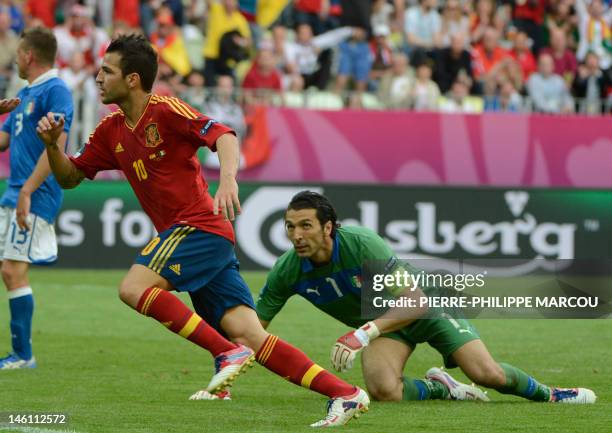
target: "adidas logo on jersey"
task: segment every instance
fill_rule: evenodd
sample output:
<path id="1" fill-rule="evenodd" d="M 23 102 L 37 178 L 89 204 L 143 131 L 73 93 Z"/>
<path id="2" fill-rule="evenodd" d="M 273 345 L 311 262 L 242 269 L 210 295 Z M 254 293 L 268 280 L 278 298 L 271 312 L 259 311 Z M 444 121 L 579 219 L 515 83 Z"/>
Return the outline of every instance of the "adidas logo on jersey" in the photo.
<path id="1" fill-rule="evenodd" d="M 179 275 L 181 275 L 181 265 L 179 264 L 172 264 L 174 265 L 170 265 L 169 268 L 171 270 L 176 274 Z"/>
<path id="2" fill-rule="evenodd" d="M 115 148 L 115 153 L 119 153 L 124 151 L 124 149 L 121 143 L 118 143 L 116 147 Z"/>

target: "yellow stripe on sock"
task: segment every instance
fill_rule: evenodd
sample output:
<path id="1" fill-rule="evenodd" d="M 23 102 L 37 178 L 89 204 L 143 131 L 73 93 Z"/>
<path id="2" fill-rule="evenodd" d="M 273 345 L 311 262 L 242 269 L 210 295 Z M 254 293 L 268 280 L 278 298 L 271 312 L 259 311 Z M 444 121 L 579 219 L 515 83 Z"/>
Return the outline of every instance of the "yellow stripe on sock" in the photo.
<path id="1" fill-rule="evenodd" d="M 306 388 L 310 388 L 310 386 L 315 377 L 321 372 L 325 370 L 317 364 L 313 364 L 307 371 L 304 375 L 301 380 L 301 386 Z"/>
<path id="2" fill-rule="evenodd" d="M 263 355 L 271 342 L 273 336 L 270 336 L 270 337 L 266 339 L 262 348 L 260 349 L 259 353 L 260 354 L 256 357 L 258 362 L 261 362 Z"/>
<path id="3" fill-rule="evenodd" d="M 158 296 L 160 294 L 161 290 L 160 288 L 155 287 L 149 294 L 149 295 L 145 301 L 145 302 L 142 309 L 142 314 L 147 315 L 150 307 L 153 302 Z"/>
<path id="4" fill-rule="evenodd" d="M 165 249 L 167 245 L 173 238 L 177 233 L 178 231 L 182 229 L 183 226 L 179 226 L 181 227 L 178 227 L 171 233 L 169 237 L 165 239 L 161 246 L 158 249 L 156 253 L 151 260 L 148 265 L 149 268 L 153 269 L 159 257 Z"/>
<path id="5" fill-rule="evenodd" d="M 267 361 L 271 354 L 278 340 L 278 336 L 272 336 L 271 340 L 270 338 L 270 343 L 262 354 L 261 359 L 261 364 L 264 365 Z"/>
<path id="6" fill-rule="evenodd" d="M 193 313 L 187 322 L 184 326 L 178 333 L 180 335 L 185 338 L 188 338 L 195 330 L 198 325 L 201 321 L 202 320 L 197 314 Z"/>

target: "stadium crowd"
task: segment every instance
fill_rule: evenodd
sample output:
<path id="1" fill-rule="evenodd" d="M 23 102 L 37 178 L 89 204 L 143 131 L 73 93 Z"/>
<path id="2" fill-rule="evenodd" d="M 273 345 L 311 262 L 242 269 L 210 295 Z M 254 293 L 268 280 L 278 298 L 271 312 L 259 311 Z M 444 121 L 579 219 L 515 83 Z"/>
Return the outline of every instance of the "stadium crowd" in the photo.
<path id="1" fill-rule="evenodd" d="M 53 28 L 59 43 L 58 68 L 75 93 L 78 104 L 76 123 L 83 134 L 92 130 L 100 115 L 94 76 L 103 53 L 112 36 L 136 31 L 144 33 L 157 49 L 162 61 L 155 93 L 177 96 L 244 132 L 244 106 L 256 102 L 297 107 L 330 108 L 407 109 L 423 111 L 466 112 L 489 111 L 608 114 L 612 105 L 612 9 L 606 0 L 185 0 L 0 0 L 0 35 L 4 48 L 0 53 L 0 88 L 9 97 L 22 85 L 15 75 L 14 61 L 19 32 L 29 26 L 42 25 Z"/>

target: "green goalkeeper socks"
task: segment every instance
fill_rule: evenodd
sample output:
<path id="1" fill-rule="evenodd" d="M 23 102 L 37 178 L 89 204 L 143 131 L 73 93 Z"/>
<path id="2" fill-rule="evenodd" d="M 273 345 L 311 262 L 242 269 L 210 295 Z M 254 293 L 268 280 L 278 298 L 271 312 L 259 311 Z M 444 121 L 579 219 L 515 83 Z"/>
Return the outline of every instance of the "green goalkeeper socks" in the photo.
<path id="1" fill-rule="evenodd" d="M 442 383 L 427 379 L 411 379 L 403 376 L 402 380 L 404 385 L 403 392 L 403 400 L 416 400 L 439 399 L 447 399 L 449 395 L 449 391 Z"/>
<path id="2" fill-rule="evenodd" d="M 504 371 L 506 378 L 506 385 L 496 390 L 502 393 L 515 395 L 526 398 L 533 401 L 550 401 L 550 388 L 547 386 L 539 383 L 533 378 L 521 370 L 509 364 L 503 363 L 498 364 Z"/>

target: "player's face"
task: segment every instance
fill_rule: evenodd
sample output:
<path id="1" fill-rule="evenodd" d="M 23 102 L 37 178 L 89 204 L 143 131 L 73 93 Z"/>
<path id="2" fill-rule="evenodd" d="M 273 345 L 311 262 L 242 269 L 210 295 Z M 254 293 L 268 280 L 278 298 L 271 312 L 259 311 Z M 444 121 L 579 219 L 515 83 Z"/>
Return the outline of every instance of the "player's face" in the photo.
<path id="1" fill-rule="evenodd" d="M 331 223 L 327 223 L 323 228 L 316 215 L 316 209 L 309 209 L 295 210 L 289 209 L 285 215 L 285 225 L 287 236 L 292 243 L 296 252 L 299 257 L 308 258 L 312 258 L 320 253 L 320 251 L 326 248 L 330 241 Z"/>
<path id="2" fill-rule="evenodd" d="M 27 67 L 30 59 L 32 55 L 31 51 L 24 50 L 23 45 L 23 41 L 19 43 L 16 54 L 16 62 L 18 70 L 18 74 L 21 79 L 27 79 Z"/>
<path id="3" fill-rule="evenodd" d="M 129 90 L 128 77 L 123 77 L 120 66 L 121 55 L 115 52 L 105 54 L 101 68 L 96 77 L 96 82 L 100 90 L 101 99 L 104 104 L 119 103 L 127 97 Z"/>

